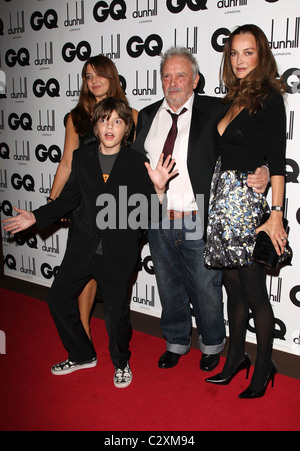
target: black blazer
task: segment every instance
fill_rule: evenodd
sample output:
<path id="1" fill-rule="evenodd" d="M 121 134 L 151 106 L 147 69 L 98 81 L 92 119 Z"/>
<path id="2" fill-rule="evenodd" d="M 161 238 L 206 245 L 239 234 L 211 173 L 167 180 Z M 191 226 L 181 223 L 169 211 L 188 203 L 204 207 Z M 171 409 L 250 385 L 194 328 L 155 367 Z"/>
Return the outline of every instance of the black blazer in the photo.
<path id="1" fill-rule="evenodd" d="M 148 198 L 155 193 L 144 163 L 147 159 L 144 155 L 128 148 L 121 148 L 107 182 L 104 182 L 98 155 L 100 144 L 96 143 L 75 150 L 73 154 L 72 171 L 68 182 L 57 199 L 33 211 L 39 229 L 43 229 L 76 208 L 76 213 L 73 220 L 71 237 L 67 247 L 63 263 L 69 266 L 70 270 L 80 273 L 90 262 L 102 239 L 103 257 L 106 263 L 107 273 L 114 272 L 114 276 L 118 275 L 122 278 L 126 273 L 126 277 L 133 271 L 137 261 L 141 233 L 140 229 L 134 230 L 126 225 L 121 230 L 118 226 L 119 212 L 121 207 L 126 210 L 126 203 L 131 195 L 139 193 L 143 194 Z M 96 200 L 100 194 L 111 195 L 110 200 L 115 202 L 117 228 L 100 230 L 96 223 L 97 214 L 107 207 L 107 203 L 97 207 Z M 120 196 L 119 190 L 121 186 L 127 188 L 127 197 Z M 127 207 L 127 215 L 136 210 L 136 206 Z M 158 196 L 156 197 L 159 205 Z"/>
<path id="2" fill-rule="evenodd" d="M 218 122 L 224 114 L 225 108 L 222 104 L 219 98 L 212 97 L 195 94 L 189 138 L 187 166 L 194 194 L 198 204 L 199 212 L 204 206 L 204 239 L 206 234 L 209 200 L 211 181 L 218 153 L 216 134 L 216 127 Z M 137 128 L 137 136 L 135 141 L 132 146 L 135 150 L 144 149 L 144 143 L 150 129 L 153 120 L 163 100 L 159 101 L 146 107 L 139 112 Z M 205 195 L 200 198 L 201 194 Z"/>

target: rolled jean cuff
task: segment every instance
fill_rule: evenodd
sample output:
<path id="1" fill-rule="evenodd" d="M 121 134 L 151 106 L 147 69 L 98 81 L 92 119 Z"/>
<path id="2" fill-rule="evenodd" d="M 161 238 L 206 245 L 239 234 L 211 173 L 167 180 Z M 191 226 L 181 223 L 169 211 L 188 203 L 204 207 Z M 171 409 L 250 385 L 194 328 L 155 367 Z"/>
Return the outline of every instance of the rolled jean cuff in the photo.
<path id="1" fill-rule="evenodd" d="M 224 350 L 226 342 L 226 339 L 224 339 L 222 343 L 217 345 L 206 345 L 202 342 L 202 338 L 203 337 L 199 336 L 199 347 L 201 352 L 208 355 L 212 355 L 221 353 Z"/>
<path id="2" fill-rule="evenodd" d="M 174 344 L 167 342 L 167 351 L 175 353 L 180 355 L 184 355 L 188 353 L 190 351 L 191 347 L 191 340 L 190 343 L 188 346 L 176 344 Z"/>

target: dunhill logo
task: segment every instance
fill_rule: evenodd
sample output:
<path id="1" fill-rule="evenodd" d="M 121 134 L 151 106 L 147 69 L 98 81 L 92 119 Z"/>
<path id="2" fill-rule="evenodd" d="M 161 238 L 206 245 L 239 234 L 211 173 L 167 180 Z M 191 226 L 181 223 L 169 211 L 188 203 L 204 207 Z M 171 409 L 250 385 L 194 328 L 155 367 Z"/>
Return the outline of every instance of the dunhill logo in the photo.
<path id="1" fill-rule="evenodd" d="M 0 99 L 5 98 L 6 98 L 6 75 L 4 71 L 0 70 Z M 3 116 L 3 110 L 0 110 L 2 113 Z M 1 63 L 1 58 L 0 60 L 0 65 Z"/>
<path id="2" fill-rule="evenodd" d="M 53 42 L 48 43 L 50 44 L 45 43 L 44 50 L 44 58 L 40 57 L 40 50 L 39 43 L 37 43 L 37 50 L 36 54 L 37 56 L 34 62 L 34 63 L 36 66 L 41 65 L 49 65 L 53 64 Z M 48 47 L 49 44 L 49 49 Z"/>
<path id="3" fill-rule="evenodd" d="M 192 54 L 197 54 L 198 52 L 198 27 L 194 27 L 194 30 L 193 35 L 191 40 L 190 35 L 190 30 L 188 27 L 186 30 L 186 40 L 185 47 L 189 49 Z M 175 29 L 174 41 L 174 45 L 176 48 L 178 44 L 177 43 L 178 38 L 177 35 L 177 29 Z M 190 41 L 193 41 L 191 45 Z"/>
<path id="4" fill-rule="evenodd" d="M 15 14 L 17 14 L 17 27 L 13 26 L 12 19 L 12 15 L 13 14 L 9 13 L 9 23 L 8 34 L 10 35 L 23 33 L 25 32 L 25 28 L 24 11 L 20 12 L 20 14 L 19 11 Z M 19 13 L 21 16 L 21 21 L 20 18 Z"/>
<path id="5" fill-rule="evenodd" d="M 115 36 L 111 35 L 110 52 L 105 52 L 104 47 L 104 36 L 101 36 L 100 41 L 100 53 L 105 56 L 110 58 L 111 59 L 119 59 L 120 57 L 120 49 L 121 45 L 119 44 L 121 43 L 120 38 L 120 34 L 117 34 L 116 39 L 116 47 L 115 49 L 114 42 L 114 37 Z"/>
<path id="6" fill-rule="evenodd" d="M 36 269 L 35 258 L 28 257 L 28 265 L 29 266 L 25 267 L 23 254 L 21 257 L 22 265 L 20 269 L 20 272 L 27 274 L 34 275 L 36 275 Z"/>
<path id="7" fill-rule="evenodd" d="M 147 9 L 141 10 L 139 7 L 139 0 L 136 0 L 136 10 L 132 13 L 133 18 L 141 18 L 148 17 L 157 16 L 157 10 L 158 12 L 157 4 L 157 0 L 153 0 L 153 9 L 150 8 L 150 0 L 147 0 Z"/>
<path id="8" fill-rule="evenodd" d="M 8 245 L 6 244 L 11 243 L 11 236 L 8 232 L 4 231 L 3 232 L 2 237 L 2 241 L 3 245 Z"/>
<path id="9" fill-rule="evenodd" d="M 246 6 L 247 4 L 247 0 L 220 0 L 219 2 L 218 0 L 217 7 L 220 8 L 225 8 L 242 6 Z"/>
<path id="10" fill-rule="evenodd" d="M 79 18 L 78 7 L 78 3 L 80 3 L 76 1 L 76 14 L 75 19 L 71 19 L 70 16 L 69 7 L 69 3 L 67 3 L 67 18 L 64 22 L 64 26 L 67 27 L 82 25 L 85 23 L 84 18 L 84 2 L 83 0 L 80 2 L 81 6 L 81 11 L 80 16 Z"/>
<path id="11" fill-rule="evenodd" d="M 146 87 L 142 88 L 139 87 L 139 71 L 136 71 L 136 86 L 134 90 L 133 88 L 132 94 L 136 96 L 153 96 L 157 94 L 157 70 L 153 70 L 153 74 L 152 79 L 153 79 L 152 88 L 150 86 L 150 70 L 147 70 L 146 83 Z"/>
<path id="12" fill-rule="evenodd" d="M 54 239 L 54 235 L 52 235 L 51 238 L 51 246 L 47 245 L 46 240 L 45 243 L 42 247 L 42 250 L 45 252 L 50 253 L 59 254 L 59 236 L 57 235 L 55 235 L 56 239 L 56 244 L 55 246 Z"/>
<path id="13" fill-rule="evenodd" d="M 41 182 L 42 186 L 39 188 L 39 192 L 45 194 L 49 194 L 51 192 L 51 188 L 53 183 L 54 175 L 52 180 L 51 174 L 48 175 L 48 177 L 49 182 L 48 187 L 45 187 L 44 182 L 44 174 L 41 174 Z"/>
<path id="14" fill-rule="evenodd" d="M 145 285 L 145 295 L 139 293 L 139 290 L 138 283 L 136 283 L 135 288 L 135 296 L 133 296 L 133 302 L 140 304 L 146 305 L 147 306 L 154 307 L 155 305 L 155 287 L 153 286 L 150 287 L 150 291 L 148 288 L 148 285 Z"/>
<path id="15" fill-rule="evenodd" d="M 18 144 L 16 140 L 15 142 L 15 154 L 13 157 L 14 160 L 21 161 L 30 161 L 30 152 L 29 141 L 22 141 L 22 146 L 23 150 L 21 155 L 19 154 L 18 153 Z M 25 151 L 25 146 L 27 142 L 27 148 Z"/>
<path id="16" fill-rule="evenodd" d="M 271 49 L 279 49 L 298 48 L 299 46 L 299 31 L 300 17 L 296 17 L 295 19 L 294 38 L 292 41 L 290 38 L 289 28 L 290 24 L 290 20 L 291 19 L 287 18 L 286 25 L 286 29 L 285 40 L 280 40 L 276 41 L 275 42 L 274 37 L 275 19 L 272 20 L 271 33 L 271 38 L 269 42 Z"/>
<path id="17" fill-rule="evenodd" d="M 42 117 L 42 112 L 43 111 L 39 110 L 39 125 L 37 126 L 37 130 L 40 131 L 55 131 L 55 110 L 52 110 L 50 114 L 50 111 L 51 110 L 47 110 L 47 120 L 46 124 L 43 124 Z M 50 116 L 51 114 L 51 123 L 50 120 Z"/>
<path id="18" fill-rule="evenodd" d="M 17 91 L 18 88 L 15 87 L 15 80 L 16 79 L 12 78 L 13 91 L 11 94 L 11 98 L 14 99 L 23 99 L 28 97 L 27 92 L 27 77 L 24 77 L 23 80 L 23 84 L 22 81 L 22 77 L 19 78 L 19 91 Z"/>
<path id="19" fill-rule="evenodd" d="M 0 130 L 4 130 L 4 111 L 2 110 L 0 110 Z"/>
<path id="20" fill-rule="evenodd" d="M 69 97 L 79 97 L 80 93 L 80 76 L 81 75 L 77 74 L 77 86 L 75 90 L 72 90 L 71 85 L 71 74 L 69 74 L 68 77 L 68 86 L 69 88 L 66 92 L 66 96 Z"/>
<path id="21" fill-rule="evenodd" d="M 0 169 L 0 188 L 7 188 L 7 171 L 5 170 Z"/>
<path id="22" fill-rule="evenodd" d="M 273 281 L 274 277 L 272 276 L 270 276 L 269 295 L 269 299 L 271 302 L 275 302 L 280 303 L 281 301 L 282 282 L 282 278 L 278 277 L 277 286 L 277 292 L 274 294 L 272 293 L 273 289 Z M 276 291 L 276 288 L 275 289 Z"/>
<path id="23" fill-rule="evenodd" d="M 286 139 L 288 140 L 292 140 L 293 139 L 294 125 L 294 117 L 295 113 L 294 111 L 290 111 L 289 121 L 289 125 L 288 130 L 286 135 Z"/>
<path id="24" fill-rule="evenodd" d="M 24 209 L 28 211 L 32 211 L 33 209 L 33 202 L 31 201 L 26 201 L 28 200 L 22 201 L 18 200 L 18 208 L 20 209 Z M 11 214 L 12 216 L 12 213 Z"/>

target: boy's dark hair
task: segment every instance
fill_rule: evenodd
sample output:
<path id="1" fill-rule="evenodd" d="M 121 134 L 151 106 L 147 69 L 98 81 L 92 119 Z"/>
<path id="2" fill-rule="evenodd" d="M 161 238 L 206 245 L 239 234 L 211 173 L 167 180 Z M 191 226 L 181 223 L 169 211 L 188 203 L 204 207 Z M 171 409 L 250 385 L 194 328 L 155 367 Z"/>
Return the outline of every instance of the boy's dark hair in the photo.
<path id="1" fill-rule="evenodd" d="M 96 126 L 97 122 L 101 119 L 110 119 L 112 113 L 115 111 L 120 118 L 125 122 L 126 128 L 125 134 L 121 144 L 127 145 L 127 139 L 129 135 L 133 125 L 132 109 L 128 105 L 127 101 L 119 98 L 113 97 L 107 97 L 95 105 L 92 118 L 92 123 L 94 130 L 95 135 L 98 137 L 96 133 Z"/>

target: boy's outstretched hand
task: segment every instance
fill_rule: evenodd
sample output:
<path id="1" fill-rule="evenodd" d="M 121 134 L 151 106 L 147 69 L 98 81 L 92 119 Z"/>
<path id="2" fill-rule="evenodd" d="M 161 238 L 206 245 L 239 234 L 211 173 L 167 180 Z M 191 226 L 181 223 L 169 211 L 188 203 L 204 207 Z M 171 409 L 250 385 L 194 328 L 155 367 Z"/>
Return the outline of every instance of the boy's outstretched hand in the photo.
<path id="1" fill-rule="evenodd" d="M 176 161 L 169 156 L 164 160 L 164 154 L 162 153 L 160 157 L 157 165 L 155 170 L 152 170 L 150 165 L 148 162 L 144 162 L 146 167 L 150 178 L 153 183 L 155 188 L 158 193 L 164 192 L 166 186 L 169 180 L 178 174 L 178 170 L 173 170 Z"/>
<path id="2" fill-rule="evenodd" d="M 9 218 L 5 220 L 3 220 L 3 223 L 6 224 L 3 228 L 8 232 L 12 233 L 14 234 L 26 229 L 33 225 L 36 221 L 35 216 L 31 212 L 14 207 L 14 209 L 18 214 L 17 216 Z"/>

